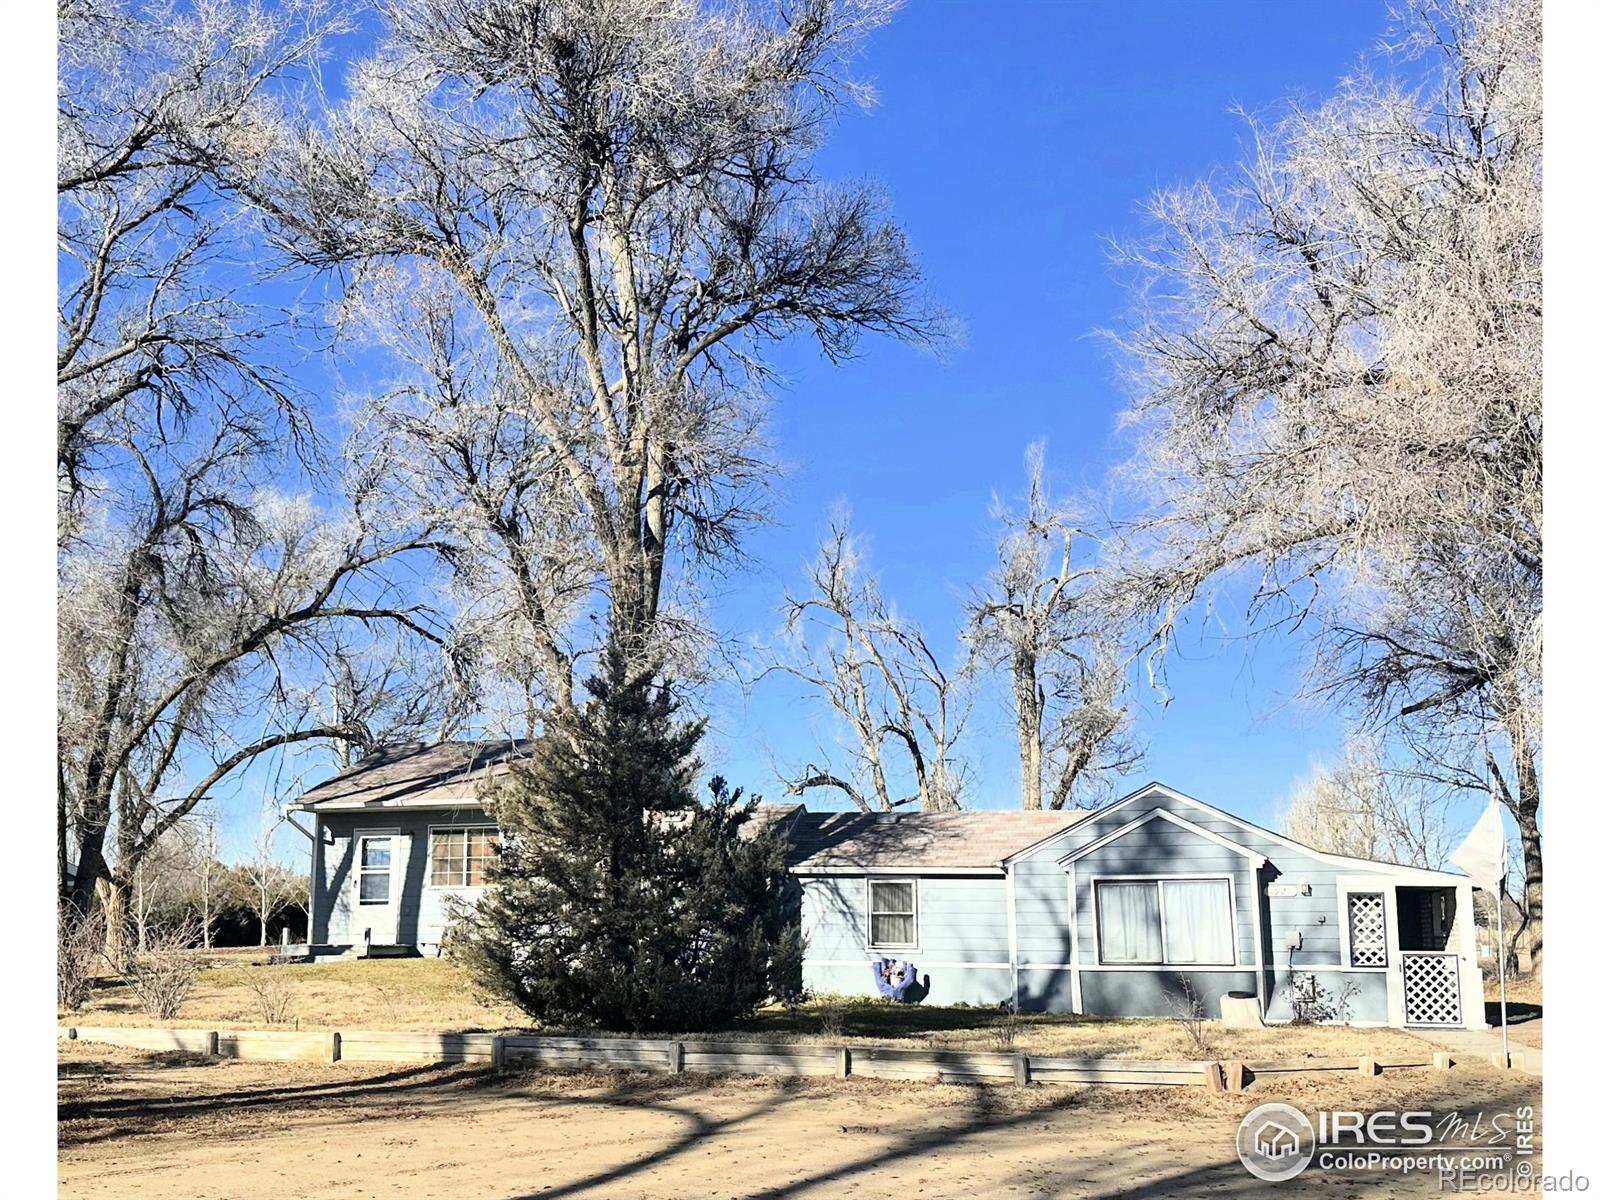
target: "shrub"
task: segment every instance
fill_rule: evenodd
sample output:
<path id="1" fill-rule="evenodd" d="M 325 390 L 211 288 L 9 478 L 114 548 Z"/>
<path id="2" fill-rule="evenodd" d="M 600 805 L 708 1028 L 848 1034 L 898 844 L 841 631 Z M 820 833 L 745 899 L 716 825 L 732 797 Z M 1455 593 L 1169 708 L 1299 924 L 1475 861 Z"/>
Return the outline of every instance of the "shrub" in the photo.
<path id="1" fill-rule="evenodd" d="M 800 946 L 783 839 L 754 820 L 755 802 L 713 777 L 707 803 L 696 803 L 693 786 L 703 722 L 679 722 L 671 686 L 655 682 L 652 672 L 630 674 L 623 653 L 614 647 L 607 651 L 602 677 L 589 681 L 590 700 L 581 709 L 553 717 L 528 757 L 485 800 L 502 833 L 501 854 L 487 895 L 455 930 L 452 954 L 465 962 L 485 991 L 515 1003 L 545 1026 L 590 1026 L 631 1031 L 689 1031 L 721 1027 L 769 1000 L 798 995 Z"/>
<path id="2" fill-rule="evenodd" d="M 282 968 L 275 966 L 268 966 L 252 970 L 247 978 L 247 986 L 253 997 L 259 1014 L 264 1022 L 270 1026 L 287 1023 L 291 1010 L 292 990 Z"/>
<path id="3" fill-rule="evenodd" d="M 199 935 L 198 923 L 191 919 L 178 925 L 155 930 L 147 934 L 145 948 L 136 954 L 128 979 L 144 1011 L 153 1018 L 165 1020 L 176 1016 L 190 992 L 201 963 L 193 950 Z"/>
<path id="4" fill-rule="evenodd" d="M 1182 999 L 1172 995 L 1167 996 L 1168 1002 L 1185 1035 L 1191 1052 L 1201 1059 L 1213 1058 L 1215 1049 L 1212 1034 L 1212 1026 L 1206 1017 L 1203 1000 L 1196 994 L 1187 975 L 1180 975 L 1179 980 L 1183 993 Z"/>
<path id="5" fill-rule="evenodd" d="M 58 1007 L 69 1012 L 79 1012 L 91 993 L 95 979 L 103 960 L 105 936 L 105 923 L 103 913 L 97 909 L 85 917 L 69 905 L 63 905 L 58 913 Z"/>

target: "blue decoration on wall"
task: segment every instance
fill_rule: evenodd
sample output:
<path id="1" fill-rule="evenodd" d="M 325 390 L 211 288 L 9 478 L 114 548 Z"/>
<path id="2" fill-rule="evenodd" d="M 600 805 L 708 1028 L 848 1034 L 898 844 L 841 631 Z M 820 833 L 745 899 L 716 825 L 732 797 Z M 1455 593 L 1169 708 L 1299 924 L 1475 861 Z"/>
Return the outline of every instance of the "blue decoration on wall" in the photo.
<path id="1" fill-rule="evenodd" d="M 917 972 L 913 962 L 890 959 L 878 959 L 872 965 L 873 978 L 878 990 L 885 997 L 902 1002 L 916 1002 L 926 992 L 919 986 Z"/>

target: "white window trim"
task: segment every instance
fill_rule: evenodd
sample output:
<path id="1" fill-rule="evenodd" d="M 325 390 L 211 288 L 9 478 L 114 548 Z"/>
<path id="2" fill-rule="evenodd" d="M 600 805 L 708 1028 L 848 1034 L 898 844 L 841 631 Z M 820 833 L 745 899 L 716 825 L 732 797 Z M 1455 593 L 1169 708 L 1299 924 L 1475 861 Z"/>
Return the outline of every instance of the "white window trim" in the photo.
<path id="1" fill-rule="evenodd" d="M 1089 966 L 1104 969 L 1129 970 L 1173 970 L 1242 969 L 1238 930 L 1239 918 L 1233 876 L 1223 873 L 1162 873 L 1158 874 L 1094 876 L 1090 881 L 1091 945 L 1094 957 Z M 1178 963 L 1168 961 L 1165 943 L 1166 908 L 1164 888 L 1159 885 L 1168 881 L 1222 881 L 1227 885 L 1232 958 L 1231 963 Z M 1101 959 L 1098 888 L 1102 882 L 1117 883 L 1135 882 L 1156 883 L 1158 887 L 1159 933 L 1162 944 L 1162 958 L 1160 962 L 1138 963 L 1103 963 Z"/>
<path id="2" fill-rule="evenodd" d="M 884 951 L 891 951 L 916 953 L 920 951 L 920 880 L 915 877 L 908 878 L 901 876 L 890 878 L 870 876 L 863 880 L 864 924 L 863 936 L 864 947 L 869 954 Z M 875 883 L 910 883 L 912 887 L 912 904 L 913 938 L 911 944 L 879 944 L 872 941 L 872 888 Z"/>
<path id="3" fill-rule="evenodd" d="M 354 832 L 354 852 L 352 865 L 355 879 L 355 900 L 358 909 L 364 907 L 368 908 L 387 907 L 398 902 L 394 890 L 396 859 L 396 853 L 401 834 L 399 828 L 389 829 L 362 829 Z M 387 838 L 390 843 L 390 856 L 389 865 L 381 870 L 364 868 L 363 863 L 363 844 L 370 838 Z M 361 884 L 364 875 L 383 873 L 389 878 L 389 896 L 382 901 L 362 899 Z"/>
<path id="4" fill-rule="evenodd" d="M 423 886 L 425 890 L 447 892 L 482 893 L 489 885 L 447 884 L 436 884 L 432 883 L 433 865 L 433 843 L 435 832 L 463 832 L 476 829 L 491 829 L 498 843 L 500 829 L 496 822 L 487 820 L 467 823 L 455 822 L 430 824 L 426 827 L 427 843 Z"/>

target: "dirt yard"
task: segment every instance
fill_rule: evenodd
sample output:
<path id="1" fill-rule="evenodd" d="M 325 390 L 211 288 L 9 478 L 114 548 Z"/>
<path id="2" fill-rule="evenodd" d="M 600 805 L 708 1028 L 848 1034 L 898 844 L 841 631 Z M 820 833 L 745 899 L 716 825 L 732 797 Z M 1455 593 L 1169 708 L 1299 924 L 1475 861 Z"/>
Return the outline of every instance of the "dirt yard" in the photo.
<path id="1" fill-rule="evenodd" d="M 1448 1073 L 1398 1072 L 1365 1082 L 1351 1077 L 1221 1097 L 1196 1088 L 1132 1090 L 891 1085 L 878 1081 L 794 1081 L 598 1074 L 493 1076 L 476 1068 L 208 1062 L 69 1043 L 60 1060 L 60 1192 L 63 1199 L 174 1197 L 223 1200 L 395 1197 L 399 1200 L 585 1197 L 709 1197 L 1042 1196 L 1097 1197 L 1438 1194 L 1438 1182 L 1428 1174 L 1335 1179 L 1311 1169 L 1290 1184 L 1261 1184 L 1236 1159 L 1232 1141 L 1239 1115 L 1266 1099 L 1287 1099 L 1307 1107 L 1431 1107 L 1435 1112 L 1492 1113 L 1538 1102 L 1537 1079 L 1470 1065 Z"/>

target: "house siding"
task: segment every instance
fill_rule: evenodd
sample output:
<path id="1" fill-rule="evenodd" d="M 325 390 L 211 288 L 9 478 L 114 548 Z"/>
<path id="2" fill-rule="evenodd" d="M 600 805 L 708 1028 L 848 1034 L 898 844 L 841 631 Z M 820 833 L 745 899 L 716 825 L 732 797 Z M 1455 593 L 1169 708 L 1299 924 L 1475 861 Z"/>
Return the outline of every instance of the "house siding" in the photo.
<path id="1" fill-rule="evenodd" d="M 441 810 L 416 809 L 317 814 L 312 876 L 312 942 L 323 945 L 352 946 L 361 944 L 372 921 L 356 901 L 354 858 L 357 833 L 364 831 L 397 830 L 400 841 L 398 871 L 390 886 L 399 896 L 394 943 L 430 948 L 439 945 L 449 920 L 449 897 L 474 898 L 482 889 L 430 887 L 427 881 L 428 830 L 430 826 L 491 823 L 480 807 Z M 375 931 L 374 941 L 386 940 Z"/>
<path id="2" fill-rule="evenodd" d="M 872 878 L 916 879 L 918 886 L 918 945 L 908 949 L 867 951 L 866 942 L 866 875 L 808 877 L 802 880 L 802 931 L 805 937 L 804 986 L 815 993 L 866 996 L 877 995 L 869 966 L 880 957 L 911 961 L 928 984 L 928 1004 L 999 1004 L 1012 996 L 1005 884 L 1001 877 L 965 876 L 876 876 Z"/>
<path id="3" fill-rule="evenodd" d="M 1070 877 L 1051 857 L 1018 861 L 1012 871 L 1016 918 L 1018 963 L 1016 1003 L 1021 1010 L 1033 1011 L 1074 1012 L 1070 971 L 1062 969 L 1073 961 L 1071 930 L 1073 897 Z"/>

